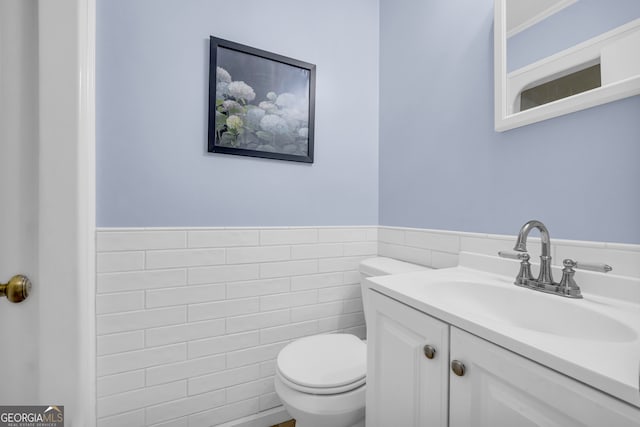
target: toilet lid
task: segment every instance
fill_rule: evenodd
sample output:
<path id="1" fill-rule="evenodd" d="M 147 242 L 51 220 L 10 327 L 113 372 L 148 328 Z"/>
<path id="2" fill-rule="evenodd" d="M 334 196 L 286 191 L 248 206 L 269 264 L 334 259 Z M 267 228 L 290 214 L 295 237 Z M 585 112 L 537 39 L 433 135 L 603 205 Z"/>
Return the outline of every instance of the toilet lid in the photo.
<path id="1" fill-rule="evenodd" d="M 327 334 L 303 338 L 293 342 L 281 350 L 277 358 L 277 365 L 279 373 L 292 383 L 308 388 L 316 389 L 329 388 L 334 389 L 349 385 L 355 387 L 364 383 L 366 372 L 366 344 L 354 335 L 348 334 Z"/>

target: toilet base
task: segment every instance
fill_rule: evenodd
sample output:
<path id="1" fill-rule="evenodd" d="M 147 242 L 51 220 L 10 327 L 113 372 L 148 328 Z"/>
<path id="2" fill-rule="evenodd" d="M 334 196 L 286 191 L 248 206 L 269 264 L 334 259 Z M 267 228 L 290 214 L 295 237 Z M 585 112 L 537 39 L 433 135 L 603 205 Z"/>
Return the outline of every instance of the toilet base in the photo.
<path id="1" fill-rule="evenodd" d="M 278 373 L 275 377 L 275 390 L 290 416 L 296 420 L 296 427 L 364 427 L 365 411 L 365 401 L 366 385 L 361 386 L 349 392 L 336 395 L 316 395 L 303 393 L 289 388 L 280 380 Z"/>
<path id="2" fill-rule="evenodd" d="M 363 419 L 358 422 L 357 423 L 346 427 L 365 427 L 365 419 Z M 298 420 L 296 420 L 295 427 L 313 427 L 315 426 L 310 426 L 306 424 L 298 422 Z M 322 424 L 323 427 L 327 427 L 327 425 L 326 424 Z"/>

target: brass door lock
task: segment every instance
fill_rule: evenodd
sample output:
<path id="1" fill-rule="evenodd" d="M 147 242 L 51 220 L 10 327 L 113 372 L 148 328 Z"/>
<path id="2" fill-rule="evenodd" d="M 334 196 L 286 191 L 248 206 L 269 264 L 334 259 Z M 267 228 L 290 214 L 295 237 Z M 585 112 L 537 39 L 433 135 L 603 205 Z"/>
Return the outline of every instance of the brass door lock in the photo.
<path id="1" fill-rule="evenodd" d="M 8 300 L 14 303 L 18 303 L 24 301 L 28 296 L 31 290 L 32 285 L 30 281 L 26 276 L 22 275 L 16 275 L 10 279 L 8 283 L 4 284 L 0 284 L 0 297 L 6 296 Z"/>

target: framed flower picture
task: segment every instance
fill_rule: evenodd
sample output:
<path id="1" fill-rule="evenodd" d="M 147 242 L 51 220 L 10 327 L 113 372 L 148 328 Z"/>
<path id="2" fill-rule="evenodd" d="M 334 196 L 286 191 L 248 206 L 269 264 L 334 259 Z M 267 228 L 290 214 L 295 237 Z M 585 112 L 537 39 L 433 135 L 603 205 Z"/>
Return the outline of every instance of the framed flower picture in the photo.
<path id="1" fill-rule="evenodd" d="M 212 152 L 313 163 L 315 84 L 315 65 L 218 38 L 210 36 L 209 115 L 208 151 Z"/>

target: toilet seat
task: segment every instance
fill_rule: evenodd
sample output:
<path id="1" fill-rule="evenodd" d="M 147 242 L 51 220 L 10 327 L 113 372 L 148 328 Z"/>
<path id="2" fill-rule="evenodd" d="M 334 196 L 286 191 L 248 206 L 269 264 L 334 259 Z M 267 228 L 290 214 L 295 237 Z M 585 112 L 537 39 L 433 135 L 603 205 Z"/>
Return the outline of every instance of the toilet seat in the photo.
<path id="1" fill-rule="evenodd" d="M 277 360 L 277 373 L 284 384 L 293 389 L 301 392 L 311 394 L 326 395 L 344 393 L 355 389 L 365 384 L 366 380 L 366 344 L 354 335 L 348 334 L 324 334 L 300 339 L 286 346 L 279 354 Z"/>
<path id="2" fill-rule="evenodd" d="M 276 373 L 277 377 L 287 386 L 293 390 L 308 394 L 323 395 L 331 395 L 345 393 L 360 387 L 366 383 L 366 378 L 362 378 L 356 382 L 337 387 L 309 387 L 298 384 L 290 380 L 286 377 L 277 368 Z"/>

